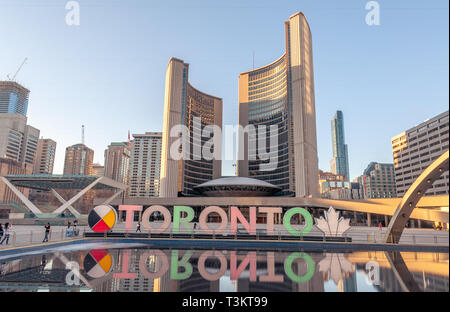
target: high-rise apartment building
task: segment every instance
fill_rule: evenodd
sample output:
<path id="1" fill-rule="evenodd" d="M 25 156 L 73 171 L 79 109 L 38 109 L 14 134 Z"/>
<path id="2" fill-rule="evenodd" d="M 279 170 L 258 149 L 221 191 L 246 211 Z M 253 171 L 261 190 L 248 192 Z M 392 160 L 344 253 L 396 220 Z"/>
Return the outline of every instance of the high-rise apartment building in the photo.
<path id="1" fill-rule="evenodd" d="M 133 134 L 133 138 L 129 175 L 129 197 L 158 197 L 160 190 L 161 155 L 162 145 L 162 134 L 159 132 L 147 132 L 144 134 Z"/>
<path id="2" fill-rule="evenodd" d="M 364 171 L 363 175 L 359 176 L 356 180 L 359 184 L 361 192 L 360 193 L 363 198 L 393 198 L 397 197 L 396 189 L 395 185 L 394 168 L 394 164 L 385 164 L 381 163 L 371 162 L 368 166 Z"/>
<path id="3" fill-rule="evenodd" d="M 105 161 L 104 176 L 124 184 L 128 184 L 128 177 L 130 165 L 131 152 L 131 148 L 129 144 L 125 142 L 112 142 L 105 151 Z"/>
<path id="4" fill-rule="evenodd" d="M 161 197 L 168 197 L 187 196 L 195 194 L 194 187 L 200 184 L 221 176 L 221 143 L 216 146 L 211 147 L 210 151 L 219 155 L 219 157 L 207 157 L 201 152 L 211 137 L 198 136 L 194 134 L 200 132 L 207 126 L 216 126 L 222 129 L 222 99 L 204 93 L 194 88 L 189 82 L 189 65 L 181 60 L 172 58 L 169 62 L 166 74 L 164 109 L 163 134 L 161 178 Z M 176 158 L 173 154 L 175 144 L 181 140 L 177 136 L 171 136 L 171 132 L 180 126 L 185 128 L 190 139 L 185 141 L 185 149 L 180 148 L 181 159 Z"/>
<path id="5" fill-rule="evenodd" d="M 38 142 L 36 156 L 34 164 L 33 174 L 53 174 L 54 165 L 56 149 L 56 142 L 50 139 L 41 138 Z"/>
<path id="6" fill-rule="evenodd" d="M 239 176 L 255 178 L 271 183 L 281 188 L 288 195 L 294 195 L 298 197 L 319 196 L 318 179 L 318 166 L 313 63 L 312 39 L 310 29 L 304 14 L 299 12 L 291 16 L 285 23 L 286 52 L 278 59 L 272 63 L 257 69 L 242 73 L 239 77 L 239 123 L 242 127 L 263 125 L 277 127 L 276 132 L 270 131 L 269 137 L 278 136 L 277 150 L 274 154 L 277 158 L 277 164 L 275 169 L 263 168 L 268 161 L 259 156 L 259 144 L 254 136 L 245 135 L 243 144 L 240 143 L 240 148 L 245 150 L 238 153 L 244 158 L 238 161 L 238 172 Z"/>
<path id="7" fill-rule="evenodd" d="M 449 111 L 446 111 L 392 138 L 392 146 L 395 174 L 396 188 L 398 196 L 403 196 L 412 184 L 423 171 L 436 159 L 449 149 Z M 430 189 L 425 193 L 425 196 L 449 194 L 449 170 L 446 170 L 439 179 L 435 181 Z"/>
<path id="8" fill-rule="evenodd" d="M 40 131 L 32 126 L 27 125 L 27 118 L 21 114 L 6 114 L 0 113 L 0 157 L 7 158 L 23 163 L 34 165 L 39 137 Z"/>
<path id="9" fill-rule="evenodd" d="M 330 166 L 331 172 L 337 174 L 341 174 L 345 175 L 345 180 L 350 182 L 349 170 L 348 151 L 347 144 L 345 144 L 344 126 L 344 122 L 343 115 L 342 111 L 337 111 L 333 118 L 331 122 L 332 138 L 332 145 L 333 157 L 330 162 Z"/>
<path id="10" fill-rule="evenodd" d="M 28 100 L 30 91 L 22 86 L 16 82 L 12 81 L 0 81 L 0 114 L 20 114 L 26 117 L 27 113 L 28 105 Z"/>
<path id="11" fill-rule="evenodd" d="M 67 147 L 66 150 L 64 168 L 64 175 L 93 175 L 93 165 L 94 151 L 83 144 L 75 144 L 75 145 Z"/>

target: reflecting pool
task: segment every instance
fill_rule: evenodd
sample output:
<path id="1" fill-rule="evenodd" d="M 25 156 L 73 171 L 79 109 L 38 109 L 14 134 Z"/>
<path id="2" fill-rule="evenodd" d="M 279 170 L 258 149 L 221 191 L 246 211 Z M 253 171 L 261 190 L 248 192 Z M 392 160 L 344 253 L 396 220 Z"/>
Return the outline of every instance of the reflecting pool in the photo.
<path id="1" fill-rule="evenodd" d="M 71 249 L 57 248 L 48 250 L 45 254 L 36 253 L 14 258 L 0 257 L 0 291 L 41 291 L 146 292 L 341 292 L 388 292 L 421 291 L 434 292 L 449 291 L 449 262 L 448 253 L 407 252 L 353 251 L 336 253 L 319 251 L 291 251 L 225 250 L 151 249 L 145 245 L 112 245 L 98 243 Z"/>

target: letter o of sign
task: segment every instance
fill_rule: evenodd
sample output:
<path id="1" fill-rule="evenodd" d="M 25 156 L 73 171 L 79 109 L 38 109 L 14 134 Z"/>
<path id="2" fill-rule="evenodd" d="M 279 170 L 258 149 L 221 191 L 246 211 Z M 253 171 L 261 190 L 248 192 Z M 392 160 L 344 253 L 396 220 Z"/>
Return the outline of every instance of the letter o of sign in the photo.
<path id="1" fill-rule="evenodd" d="M 221 208 L 217 206 L 209 206 L 202 211 L 199 217 L 199 220 L 200 228 L 209 234 L 218 233 L 224 230 L 227 226 L 228 222 L 228 218 L 226 212 Z M 213 212 L 216 212 L 221 218 L 221 224 L 218 228 L 213 230 L 209 228 L 208 227 L 206 222 L 207 218 L 208 215 Z"/>
<path id="2" fill-rule="evenodd" d="M 145 210 L 142 216 L 142 223 L 143 227 L 151 233 L 161 233 L 168 228 L 171 222 L 171 215 L 168 209 L 162 206 L 158 205 L 153 205 Z M 162 225 L 158 228 L 153 228 L 150 224 L 149 220 L 152 213 L 157 211 L 160 212 L 164 217 L 164 221 Z"/>
<path id="3" fill-rule="evenodd" d="M 217 280 L 226 273 L 227 267 L 227 260 L 223 254 L 221 252 L 217 251 L 207 251 L 203 253 L 199 256 L 198 263 L 198 269 L 201 276 L 205 279 L 209 281 L 213 281 Z M 220 260 L 220 268 L 218 272 L 213 274 L 208 273 L 205 267 L 205 262 L 209 257 L 214 257 Z"/>

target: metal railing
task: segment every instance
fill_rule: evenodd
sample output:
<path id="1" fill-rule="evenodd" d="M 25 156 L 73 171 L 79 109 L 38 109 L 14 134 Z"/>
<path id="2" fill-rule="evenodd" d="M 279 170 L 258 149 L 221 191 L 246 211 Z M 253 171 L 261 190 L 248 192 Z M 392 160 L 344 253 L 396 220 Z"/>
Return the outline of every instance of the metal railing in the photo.
<path id="1" fill-rule="evenodd" d="M 240 239 L 257 240 L 279 240 L 302 241 L 306 240 L 328 242 L 338 241 L 360 243 L 385 243 L 386 229 L 371 231 L 357 230 L 349 231 L 340 237 L 326 236 L 324 233 L 314 229 L 310 232 L 304 235 L 297 236 L 292 234 L 286 230 L 274 230 L 273 234 L 267 234 L 265 230 L 257 230 L 255 234 L 251 235 L 244 229 L 238 228 L 237 233 L 231 232 L 230 228 L 221 231 L 209 230 L 204 230 L 199 228 L 193 229 L 183 229 L 176 232 L 169 228 L 159 233 L 152 233 L 142 228 L 140 233 L 133 229 L 127 231 L 123 229 L 116 230 L 100 235 L 104 237 L 151 238 L 175 238 L 198 239 L 211 239 L 216 240 L 231 239 L 236 240 Z M 401 244 L 449 246 L 449 237 L 448 232 L 432 232 L 420 234 L 404 232 L 399 243 Z M 86 229 L 86 233 L 93 233 L 90 229 Z"/>
<path id="2" fill-rule="evenodd" d="M 12 230 L 9 235 L 9 238 L 4 234 L 0 240 L 1 244 L 0 245 L 0 250 L 11 247 L 16 247 L 33 245 L 40 244 L 45 244 L 44 240 L 45 236 L 45 229 L 40 229 L 38 230 Z M 48 242 L 60 242 L 74 239 L 75 238 L 83 238 L 86 228 L 82 226 L 78 227 L 76 232 L 71 231 L 67 231 L 67 228 L 51 229 L 48 238 Z"/>

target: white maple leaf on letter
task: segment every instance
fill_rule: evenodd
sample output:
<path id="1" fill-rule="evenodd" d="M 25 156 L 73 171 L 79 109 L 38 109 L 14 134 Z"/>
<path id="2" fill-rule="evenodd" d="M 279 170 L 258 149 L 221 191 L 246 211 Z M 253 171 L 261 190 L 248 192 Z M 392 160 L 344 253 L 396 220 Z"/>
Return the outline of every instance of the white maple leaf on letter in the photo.
<path id="1" fill-rule="evenodd" d="M 320 217 L 320 219 L 314 218 L 316 223 L 316 227 L 323 232 L 327 236 L 343 236 L 344 232 L 346 232 L 350 227 L 349 223 L 351 219 L 344 219 L 343 217 L 339 218 L 340 213 L 335 211 L 333 207 L 330 207 L 328 211 L 324 213 L 325 217 Z"/>

